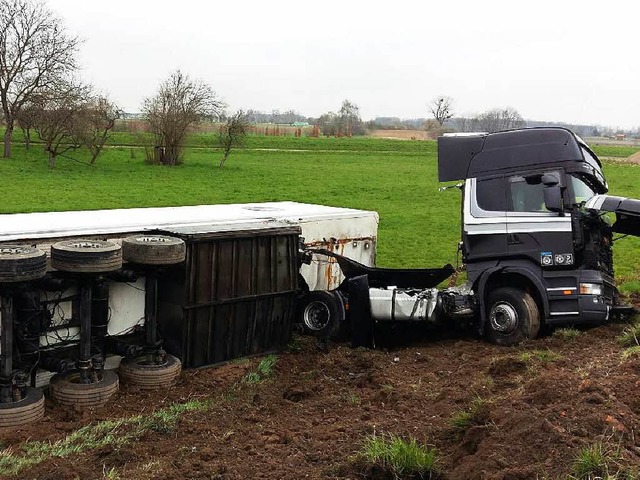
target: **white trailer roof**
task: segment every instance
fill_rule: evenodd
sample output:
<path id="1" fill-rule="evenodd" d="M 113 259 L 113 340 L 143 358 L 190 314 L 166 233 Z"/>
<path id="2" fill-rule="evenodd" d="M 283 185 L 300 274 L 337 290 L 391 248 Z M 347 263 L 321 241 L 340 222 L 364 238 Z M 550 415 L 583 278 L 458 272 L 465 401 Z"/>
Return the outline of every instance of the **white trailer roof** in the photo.
<path id="1" fill-rule="evenodd" d="M 227 226 L 232 230 L 240 226 L 252 225 L 256 228 L 272 228 L 283 224 L 300 225 L 304 223 L 367 217 L 377 225 L 378 217 L 376 212 L 293 202 L 270 202 L 266 203 L 189 206 L 179 207 L 143 208 L 103 210 L 13 214 L 0 214 L 0 242 L 45 238 L 71 237 L 85 235 L 116 234 L 152 230 L 190 227 L 189 231 L 196 231 L 199 225 L 203 232 L 220 229 L 214 227 Z"/>

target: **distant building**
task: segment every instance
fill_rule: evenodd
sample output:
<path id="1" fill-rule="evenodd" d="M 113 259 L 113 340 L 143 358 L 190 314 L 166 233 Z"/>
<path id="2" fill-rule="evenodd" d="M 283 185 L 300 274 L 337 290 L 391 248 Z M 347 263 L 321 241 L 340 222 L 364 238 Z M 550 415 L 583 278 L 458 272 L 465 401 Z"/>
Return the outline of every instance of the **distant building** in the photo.
<path id="1" fill-rule="evenodd" d="M 291 126 L 294 127 L 300 128 L 309 126 L 309 123 L 307 122 L 298 121 L 291 123 Z"/>
<path id="2" fill-rule="evenodd" d="M 622 133 L 618 133 L 615 135 L 615 139 L 618 140 L 625 140 L 626 136 L 626 134 Z"/>

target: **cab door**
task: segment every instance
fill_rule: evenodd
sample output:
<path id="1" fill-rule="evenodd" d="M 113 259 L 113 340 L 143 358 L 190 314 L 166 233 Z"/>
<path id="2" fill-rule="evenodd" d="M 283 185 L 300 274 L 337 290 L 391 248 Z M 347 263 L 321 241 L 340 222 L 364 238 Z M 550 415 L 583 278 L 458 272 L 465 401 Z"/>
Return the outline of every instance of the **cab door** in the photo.
<path id="1" fill-rule="evenodd" d="M 507 186 L 506 216 L 507 248 L 510 257 L 519 257 L 530 260 L 545 267 L 554 266 L 569 266 L 574 264 L 574 254 L 571 215 L 548 211 L 545 206 L 544 193 L 544 185 L 542 181 L 542 174 L 553 173 L 564 179 L 564 173 L 558 170 L 530 171 L 521 175 L 511 175 L 506 178 Z"/>

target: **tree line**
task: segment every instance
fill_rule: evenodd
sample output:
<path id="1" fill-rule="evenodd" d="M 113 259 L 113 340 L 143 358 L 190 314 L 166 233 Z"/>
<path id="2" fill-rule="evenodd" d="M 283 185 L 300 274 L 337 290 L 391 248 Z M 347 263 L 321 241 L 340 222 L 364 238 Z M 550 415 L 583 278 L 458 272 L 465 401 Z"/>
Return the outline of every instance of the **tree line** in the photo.
<path id="1" fill-rule="evenodd" d="M 31 148 L 32 135 L 37 135 L 47 155 L 50 167 L 55 167 L 57 158 L 72 150 L 86 148 L 90 154 L 90 164 L 94 163 L 102 151 L 116 122 L 123 114 L 122 110 L 105 95 L 97 92 L 94 87 L 79 79 L 77 56 L 81 40 L 67 32 L 61 20 L 40 0 L 0 0 L 0 101 L 5 129 L 3 139 L 3 157 L 10 158 L 15 128 L 23 129 L 26 148 Z M 224 153 L 219 166 L 224 165 L 232 146 L 240 145 L 247 130 L 248 118 L 242 111 L 226 116 L 224 104 L 209 85 L 194 79 L 176 70 L 160 84 L 156 93 L 143 101 L 142 110 L 154 136 L 154 148 L 151 157 L 164 164 L 173 165 L 181 161 L 185 136 L 193 126 L 204 119 L 216 119 L 223 122 L 217 137 Z"/>

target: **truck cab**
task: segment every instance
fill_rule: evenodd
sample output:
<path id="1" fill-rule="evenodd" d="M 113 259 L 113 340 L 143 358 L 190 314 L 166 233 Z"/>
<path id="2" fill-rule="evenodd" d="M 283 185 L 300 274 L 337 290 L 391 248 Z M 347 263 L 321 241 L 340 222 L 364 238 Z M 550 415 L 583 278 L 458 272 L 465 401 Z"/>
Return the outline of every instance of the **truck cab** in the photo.
<path id="1" fill-rule="evenodd" d="M 486 329 L 489 337 L 497 343 L 512 343 L 536 336 L 541 322 L 551 325 L 606 322 L 619 305 L 614 276 L 612 245 L 614 233 L 639 234 L 640 201 L 607 196 L 608 187 L 599 159 L 580 137 L 564 128 L 532 128 L 485 134 L 440 137 L 438 141 L 439 181 L 463 181 L 461 249 L 471 287 L 475 293 L 482 330 Z M 605 212 L 614 212 L 616 221 L 611 222 Z"/>

